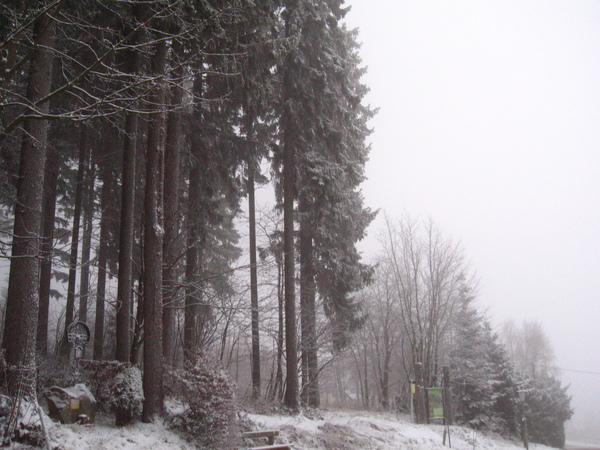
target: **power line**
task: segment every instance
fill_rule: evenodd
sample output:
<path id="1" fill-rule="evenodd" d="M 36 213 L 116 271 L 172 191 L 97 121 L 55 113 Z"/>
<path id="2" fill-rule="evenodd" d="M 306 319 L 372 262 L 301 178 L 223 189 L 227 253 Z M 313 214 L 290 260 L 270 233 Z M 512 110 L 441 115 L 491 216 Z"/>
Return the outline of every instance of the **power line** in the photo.
<path id="1" fill-rule="evenodd" d="M 600 375 L 600 372 L 582 371 L 583 370 L 568 369 L 557 367 L 550 367 L 553 369 L 564 371 L 579 373 L 595 375 Z"/>

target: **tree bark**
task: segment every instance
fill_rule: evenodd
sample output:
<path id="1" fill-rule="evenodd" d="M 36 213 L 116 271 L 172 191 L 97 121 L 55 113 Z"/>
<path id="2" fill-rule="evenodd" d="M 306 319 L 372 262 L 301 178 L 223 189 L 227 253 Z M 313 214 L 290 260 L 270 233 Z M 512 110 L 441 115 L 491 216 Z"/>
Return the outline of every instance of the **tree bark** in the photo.
<path id="1" fill-rule="evenodd" d="M 101 208 L 102 214 L 100 228 L 100 239 L 97 252 L 98 258 L 98 272 L 96 296 L 93 359 L 98 360 L 103 360 L 104 338 L 104 330 L 106 291 L 106 279 L 109 241 L 110 237 L 109 214 L 109 203 L 112 199 L 112 192 L 111 185 L 113 181 L 112 172 L 108 166 L 108 162 L 104 161 L 102 168 L 102 181 Z"/>
<path id="2" fill-rule="evenodd" d="M 389 393 L 389 378 L 390 370 L 391 350 L 388 346 L 388 342 L 386 342 L 384 348 L 384 357 L 382 373 L 381 384 L 381 402 L 382 408 L 386 410 L 390 408 Z"/>
<path id="3" fill-rule="evenodd" d="M 191 147 L 191 166 L 189 178 L 187 227 L 188 229 L 186 255 L 186 271 L 185 276 L 186 282 L 184 316 L 184 333 L 183 348 L 184 364 L 189 366 L 193 364 L 199 340 L 198 331 L 200 296 L 200 264 L 201 259 L 202 235 L 200 207 L 201 193 L 201 156 L 203 144 L 199 138 L 193 136 Z M 202 74 L 197 74 L 194 83 L 193 90 L 197 99 L 202 98 L 203 90 Z M 194 108 L 193 117 L 195 122 L 202 123 L 202 109 L 200 103 Z"/>
<path id="4" fill-rule="evenodd" d="M 163 247 L 164 262 L 163 275 L 163 353 L 166 365 L 173 366 L 175 357 L 177 296 L 177 272 L 176 267 L 178 258 L 176 241 L 179 231 L 179 192 L 182 133 L 181 128 L 182 117 L 181 108 L 183 97 L 183 88 L 178 80 L 173 90 L 171 102 L 173 110 L 168 114 L 165 154 L 164 205 L 165 215 L 164 219 L 165 231 Z M 181 69 L 176 71 L 174 75 L 177 80 L 182 74 L 182 65 Z"/>
<path id="5" fill-rule="evenodd" d="M 74 320 L 74 314 L 75 296 L 79 241 L 80 222 L 83 197 L 85 166 L 87 155 L 86 147 L 87 143 L 87 137 L 86 128 L 82 127 L 80 134 L 77 178 L 76 179 L 74 207 L 69 266 L 67 296 L 64 329 L 63 336 L 61 340 L 60 351 L 61 356 L 66 357 L 70 356 L 71 345 L 68 341 L 68 328 Z"/>
<path id="6" fill-rule="evenodd" d="M 119 241 L 119 260 L 117 298 L 116 329 L 116 360 L 129 363 L 131 342 L 132 270 L 134 231 L 135 196 L 136 172 L 136 151 L 138 127 L 138 114 L 135 110 L 138 105 L 135 101 L 131 109 L 125 113 L 125 130 L 123 146 L 121 208 L 121 217 Z M 140 71 L 142 61 L 140 52 L 131 50 L 127 60 L 127 72 L 134 75 Z M 133 5 L 133 17 L 141 17 L 141 5 Z M 133 45 L 141 41 L 141 31 L 138 31 L 132 40 Z"/>
<path id="7" fill-rule="evenodd" d="M 36 401 L 35 364 L 36 335 L 39 303 L 39 279 L 40 243 L 42 220 L 41 216 L 48 131 L 48 122 L 44 119 L 25 119 L 20 155 L 19 176 L 17 184 L 17 198 L 14 217 L 14 234 L 11 252 L 12 256 L 10 268 L 4 332 L 2 345 L 5 352 L 5 359 L 8 365 L 8 393 L 17 400 L 13 404 L 17 409 L 21 398 L 25 397 Z M 30 63 L 27 96 L 28 103 L 34 104 L 49 93 L 52 76 L 54 39 L 55 35 L 54 22 L 45 15 L 34 24 L 33 39 L 35 43 Z M 42 113 L 48 113 L 48 103 L 37 106 Z"/>
<path id="8" fill-rule="evenodd" d="M 56 184 L 57 184 L 59 169 L 58 152 L 56 148 L 49 150 L 48 158 L 46 162 L 44 181 L 43 227 L 43 237 L 41 250 L 42 256 L 40 267 L 39 307 L 37 337 L 37 344 L 38 352 L 44 356 L 48 354 L 48 329 L 51 283 L 52 275 L 52 252 L 54 233 L 57 192 Z"/>
<path id="9" fill-rule="evenodd" d="M 249 219 L 250 272 L 251 290 L 251 307 L 252 361 L 252 398 L 255 400 L 260 399 L 261 393 L 260 345 L 259 328 L 258 282 L 257 277 L 256 238 L 255 196 L 254 169 L 249 163 L 248 174 L 248 197 Z"/>
<path id="10" fill-rule="evenodd" d="M 163 316 L 162 277 L 164 223 L 163 210 L 165 114 L 165 81 L 161 80 L 152 93 L 150 103 L 157 109 L 151 113 L 149 119 L 146 173 L 144 245 L 144 359 L 143 385 L 144 397 L 142 420 L 145 424 L 151 422 L 163 413 L 163 363 L 162 320 Z M 157 44 L 155 54 L 152 60 L 152 75 L 157 76 L 164 75 L 168 47 L 164 40 Z"/>
<path id="11" fill-rule="evenodd" d="M 198 342 L 198 330 L 197 330 L 199 295 L 199 284 L 198 276 L 199 266 L 198 262 L 199 258 L 197 221 L 199 220 L 197 216 L 194 212 L 192 204 L 197 197 L 196 188 L 193 186 L 196 185 L 197 169 L 193 168 L 190 177 L 190 190 L 188 194 L 190 206 L 188 209 L 188 238 L 186 254 L 186 279 L 184 317 L 184 329 L 183 350 L 184 362 L 187 367 L 193 364 Z"/>
<path id="12" fill-rule="evenodd" d="M 83 233 L 80 280 L 79 311 L 78 317 L 81 322 L 87 323 L 88 317 L 88 306 L 90 294 L 90 264 L 91 246 L 93 227 L 94 201 L 94 188 L 96 175 L 94 162 L 91 160 L 87 171 L 87 177 L 85 189 L 85 198 L 83 208 L 83 216 L 84 220 L 83 227 Z M 92 159 L 90 153 L 90 160 Z"/>
<path id="13" fill-rule="evenodd" d="M 269 393 L 268 397 L 271 401 L 281 399 L 283 383 L 283 371 L 282 364 L 284 349 L 284 302 L 283 277 L 283 256 L 276 246 L 274 249 L 274 254 L 277 266 L 277 289 L 278 311 L 278 325 L 276 341 L 276 352 L 274 380 Z"/>
<path id="14" fill-rule="evenodd" d="M 315 280 L 313 242 L 310 219 L 308 218 L 309 208 L 305 199 L 300 199 L 300 272 L 301 336 L 302 360 L 303 392 L 304 402 L 311 407 L 318 407 L 320 402 L 318 383 L 318 367 L 316 325 L 316 311 L 315 307 L 316 287 Z"/>
<path id="15" fill-rule="evenodd" d="M 284 275 L 285 297 L 286 374 L 286 386 L 284 404 L 292 410 L 299 410 L 297 337 L 296 326 L 295 283 L 295 259 L 294 236 L 294 209 L 295 187 L 295 169 L 294 144 L 289 127 L 291 117 L 284 117 L 284 147 L 283 178 L 284 202 L 283 206 L 284 214 Z M 289 92 L 292 88 L 288 72 L 284 87 L 289 100 Z"/>

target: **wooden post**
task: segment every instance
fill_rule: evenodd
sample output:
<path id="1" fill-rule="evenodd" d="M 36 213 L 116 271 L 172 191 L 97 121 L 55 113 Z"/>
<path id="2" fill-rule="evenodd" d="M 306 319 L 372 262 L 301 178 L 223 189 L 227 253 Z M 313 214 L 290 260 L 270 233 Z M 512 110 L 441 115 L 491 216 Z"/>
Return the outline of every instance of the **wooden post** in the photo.
<path id="1" fill-rule="evenodd" d="M 449 425 L 453 425 L 453 420 L 452 401 L 450 381 L 450 370 L 448 366 L 444 366 L 442 369 L 443 371 L 443 375 L 444 409 L 444 416 L 445 424 Z"/>
<path id="2" fill-rule="evenodd" d="M 416 411 L 417 423 L 422 424 L 427 422 L 427 416 L 425 406 L 425 387 L 423 381 L 423 377 L 422 370 L 423 368 L 422 363 L 418 362 L 414 364 L 416 383 L 416 394 L 417 398 Z"/>
<path id="3" fill-rule="evenodd" d="M 526 390 L 519 390 L 519 395 L 521 411 L 521 435 L 523 442 L 524 448 L 528 450 L 529 448 L 528 441 L 528 437 L 526 417 Z"/>

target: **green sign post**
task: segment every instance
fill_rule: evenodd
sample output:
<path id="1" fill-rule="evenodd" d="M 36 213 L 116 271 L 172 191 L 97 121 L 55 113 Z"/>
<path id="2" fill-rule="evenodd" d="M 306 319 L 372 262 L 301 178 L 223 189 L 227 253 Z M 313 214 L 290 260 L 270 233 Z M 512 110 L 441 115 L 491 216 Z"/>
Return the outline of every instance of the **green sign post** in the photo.
<path id="1" fill-rule="evenodd" d="M 427 388 L 428 417 L 430 421 L 433 420 L 443 420 L 445 417 L 444 413 L 443 394 L 443 388 Z"/>

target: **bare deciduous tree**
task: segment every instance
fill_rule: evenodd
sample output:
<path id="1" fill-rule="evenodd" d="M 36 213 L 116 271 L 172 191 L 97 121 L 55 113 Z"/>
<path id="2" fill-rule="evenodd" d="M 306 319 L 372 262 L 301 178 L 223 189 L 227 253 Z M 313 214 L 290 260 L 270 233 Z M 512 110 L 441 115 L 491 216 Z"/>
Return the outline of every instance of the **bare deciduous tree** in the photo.
<path id="1" fill-rule="evenodd" d="M 386 220 L 386 228 L 380 238 L 383 250 L 383 264 L 388 264 L 399 310 L 398 317 L 403 327 L 406 340 L 410 347 L 412 358 L 412 364 L 419 362 L 423 363 L 423 378 L 429 385 L 438 374 L 439 364 L 442 355 L 445 335 L 448 329 L 463 286 L 467 271 L 461 246 L 443 235 L 431 220 L 420 222 L 406 216 L 397 222 Z"/>
<path id="2" fill-rule="evenodd" d="M 552 365 L 555 357 L 553 350 L 541 324 L 536 321 L 524 321 L 520 327 L 515 325 L 514 321 L 510 320 L 503 323 L 501 331 L 501 336 L 504 344 L 515 367 L 516 372 L 525 377 L 537 378 L 544 375 L 553 374 Z"/>

